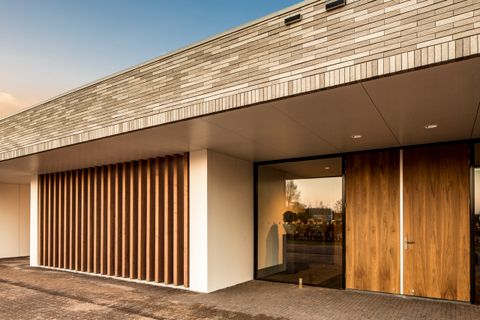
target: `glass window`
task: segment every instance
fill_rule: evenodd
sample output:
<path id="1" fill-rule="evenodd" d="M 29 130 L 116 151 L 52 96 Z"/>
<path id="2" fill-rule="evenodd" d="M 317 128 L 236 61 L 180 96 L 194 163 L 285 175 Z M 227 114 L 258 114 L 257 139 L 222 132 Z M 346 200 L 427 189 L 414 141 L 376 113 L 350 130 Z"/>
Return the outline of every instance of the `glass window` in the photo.
<path id="1" fill-rule="evenodd" d="M 305 284 L 336 288 L 342 288 L 343 272 L 342 264 L 343 260 L 343 207 L 342 196 L 343 192 L 342 165 L 342 158 L 334 158 L 262 165 L 258 167 L 258 267 L 257 274 L 259 279 L 292 283 L 299 283 L 300 279 Z"/>

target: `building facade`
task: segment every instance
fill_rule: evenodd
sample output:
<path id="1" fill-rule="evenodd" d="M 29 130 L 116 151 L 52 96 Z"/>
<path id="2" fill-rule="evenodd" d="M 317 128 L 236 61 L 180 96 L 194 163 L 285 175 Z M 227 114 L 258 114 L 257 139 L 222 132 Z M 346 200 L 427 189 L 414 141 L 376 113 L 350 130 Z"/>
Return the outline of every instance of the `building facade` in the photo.
<path id="1" fill-rule="evenodd" d="M 19 235 L 0 233 L 20 249 L 7 252 L 1 247 L 0 256 L 30 255 L 31 266 L 54 268 L 166 285 L 202 292 L 210 292 L 250 280 L 257 279 L 470 302 L 480 299 L 480 271 L 478 263 L 480 224 L 475 206 L 475 184 L 480 154 L 476 143 L 480 135 L 480 2 L 475 0 L 351 0 L 329 11 L 327 1 L 307 1 L 222 34 L 87 85 L 0 120 L 0 198 L 14 189 L 18 202 L 1 210 L 0 214 L 15 219 Z M 25 250 L 25 234 L 29 234 L 30 248 Z"/>

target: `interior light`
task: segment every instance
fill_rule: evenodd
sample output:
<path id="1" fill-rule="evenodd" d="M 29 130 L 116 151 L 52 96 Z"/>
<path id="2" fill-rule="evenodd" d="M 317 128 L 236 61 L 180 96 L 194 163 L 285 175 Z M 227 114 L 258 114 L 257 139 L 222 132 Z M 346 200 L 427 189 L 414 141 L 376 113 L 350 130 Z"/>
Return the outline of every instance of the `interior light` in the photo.
<path id="1" fill-rule="evenodd" d="M 434 129 L 438 127 L 438 125 L 436 124 L 428 124 L 423 127 L 426 129 Z"/>
<path id="2" fill-rule="evenodd" d="M 354 134 L 356 135 L 352 135 L 351 138 L 354 139 L 361 139 L 362 137 L 362 135 L 358 134 Z"/>

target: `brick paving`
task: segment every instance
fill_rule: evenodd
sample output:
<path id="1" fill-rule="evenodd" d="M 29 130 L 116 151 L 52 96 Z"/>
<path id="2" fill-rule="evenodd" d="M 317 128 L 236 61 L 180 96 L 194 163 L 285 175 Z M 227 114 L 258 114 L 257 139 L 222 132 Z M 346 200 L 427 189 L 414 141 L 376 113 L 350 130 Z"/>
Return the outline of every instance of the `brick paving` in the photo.
<path id="1" fill-rule="evenodd" d="M 480 319 L 480 307 L 467 304 L 398 297 L 389 295 L 366 293 L 309 287 L 299 289 L 293 285 L 257 281 L 253 281 L 210 294 L 193 293 L 183 290 L 160 287 L 111 279 L 28 267 L 27 259 L 0 260 L 0 319 L 243 319 L 264 320 L 275 319 L 436 319 Z"/>

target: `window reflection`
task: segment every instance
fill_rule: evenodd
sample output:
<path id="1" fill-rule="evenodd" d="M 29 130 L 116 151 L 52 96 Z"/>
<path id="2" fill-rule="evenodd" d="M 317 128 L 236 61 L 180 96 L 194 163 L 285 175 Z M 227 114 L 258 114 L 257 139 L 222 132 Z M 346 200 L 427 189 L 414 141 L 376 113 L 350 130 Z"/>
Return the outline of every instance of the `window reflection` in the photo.
<path id="1" fill-rule="evenodd" d="M 258 277 L 267 280 L 294 283 L 298 283 L 300 278 L 306 284 L 337 288 L 342 288 L 343 228 L 342 179 L 341 158 L 283 163 L 260 166 L 258 173 Z"/>

